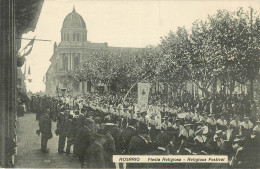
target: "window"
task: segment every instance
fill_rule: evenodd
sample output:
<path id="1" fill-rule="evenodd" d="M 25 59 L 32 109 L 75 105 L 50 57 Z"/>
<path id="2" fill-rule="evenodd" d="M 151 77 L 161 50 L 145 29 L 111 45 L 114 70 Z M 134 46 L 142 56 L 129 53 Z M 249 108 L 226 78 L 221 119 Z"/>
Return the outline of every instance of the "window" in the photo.
<path id="1" fill-rule="evenodd" d="M 74 31 L 73 36 L 73 41 L 76 41 L 76 33 Z"/>
<path id="2" fill-rule="evenodd" d="M 73 58 L 75 59 L 73 60 L 74 66 L 73 64 L 75 70 L 80 63 L 80 55 L 78 52 L 76 55 L 75 54 Z"/>
<path id="3" fill-rule="evenodd" d="M 61 41 L 64 41 L 64 37 L 63 39 L 64 34 L 62 32 L 61 35 Z"/>
<path id="4" fill-rule="evenodd" d="M 77 41 L 81 40 L 80 39 L 80 35 L 81 34 L 77 33 Z"/>
<path id="5" fill-rule="evenodd" d="M 63 70 L 68 70 L 68 57 L 66 53 L 63 53 L 62 62 L 62 66 Z"/>
<path id="6" fill-rule="evenodd" d="M 69 41 L 69 33 L 67 33 L 67 41 Z"/>

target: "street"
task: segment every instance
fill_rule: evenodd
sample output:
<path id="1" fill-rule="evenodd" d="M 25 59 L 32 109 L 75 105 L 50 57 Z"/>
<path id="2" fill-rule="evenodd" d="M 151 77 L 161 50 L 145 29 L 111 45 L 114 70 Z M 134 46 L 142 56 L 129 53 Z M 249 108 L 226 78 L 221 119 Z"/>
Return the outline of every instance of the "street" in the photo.
<path id="1" fill-rule="evenodd" d="M 15 159 L 16 160 L 15 164 L 15 168 L 80 168 L 80 164 L 77 158 L 72 155 L 58 154 L 58 136 L 55 135 L 54 132 L 56 128 L 56 122 L 53 122 L 52 125 L 53 138 L 48 141 L 48 147 L 51 151 L 48 153 L 42 153 L 40 149 L 40 136 L 36 135 L 36 131 L 39 127 L 38 126 L 38 121 L 35 120 L 35 114 L 26 114 L 22 117 L 18 117 L 17 122 L 17 155 Z"/>

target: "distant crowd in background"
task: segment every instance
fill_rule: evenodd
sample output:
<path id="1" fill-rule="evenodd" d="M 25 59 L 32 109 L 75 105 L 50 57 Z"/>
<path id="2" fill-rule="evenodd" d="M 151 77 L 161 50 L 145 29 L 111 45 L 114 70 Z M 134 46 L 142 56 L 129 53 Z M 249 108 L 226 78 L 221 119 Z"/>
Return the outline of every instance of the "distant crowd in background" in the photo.
<path id="1" fill-rule="evenodd" d="M 93 93 L 79 95 L 75 97 L 69 96 L 54 97 L 33 95 L 25 104 L 21 104 L 22 109 L 26 107 L 27 111 L 36 113 L 36 119 L 39 120 L 39 129 L 36 134 L 41 134 L 42 138 L 42 152 L 48 152 L 47 145 L 48 140 L 52 138 L 51 127 L 51 120 L 57 122 L 57 127 L 55 134 L 59 136 L 58 147 L 58 152 L 63 153 L 72 154 L 78 157 L 82 167 L 97 168 L 112 168 L 119 167 L 136 168 L 149 167 L 153 168 L 176 167 L 214 167 L 214 165 L 222 165 L 234 167 L 259 167 L 259 160 L 260 155 L 259 151 L 256 147 L 260 147 L 260 121 L 259 110 L 255 103 L 249 102 L 246 95 L 238 97 L 235 96 L 230 103 L 232 109 L 225 104 L 228 101 L 220 95 L 207 99 L 203 98 L 194 98 L 187 92 L 173 100 L 171 104 L 167 104 L 160 102 L 157 98 L 152 96 L 149 101 L 149 105 L 145 111 L 139 107 L 136 99 L 128 98 L 123 102 L 123 97 L 106 94 L 102 95 Z M 165 164 L 161 163 L 145 164 L 116 164 L 112 162 L 112 155 L 165 155 L 169 154 L 176 155 L 190 155 L 194 154 L 201 155 L 213 154 L 224 155 L 228 155 L 229 159 L 229 164 L 183 164 L 177 163 Z M 23 115 L 20 110 L 18 115 Z"/>

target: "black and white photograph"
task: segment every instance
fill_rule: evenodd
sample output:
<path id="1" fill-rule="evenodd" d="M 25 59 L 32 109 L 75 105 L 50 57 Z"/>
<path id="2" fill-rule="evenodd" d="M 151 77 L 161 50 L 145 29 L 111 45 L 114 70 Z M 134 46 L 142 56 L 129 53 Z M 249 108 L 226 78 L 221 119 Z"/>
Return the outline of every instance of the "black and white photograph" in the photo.
<path id="1" fill-rule="evenodd" d="M 119 169 L 210 169 L 256 169 L 260 167 L 260 0 L 103 0 L 0 0 L 0 168 L 96 168 Z"/>

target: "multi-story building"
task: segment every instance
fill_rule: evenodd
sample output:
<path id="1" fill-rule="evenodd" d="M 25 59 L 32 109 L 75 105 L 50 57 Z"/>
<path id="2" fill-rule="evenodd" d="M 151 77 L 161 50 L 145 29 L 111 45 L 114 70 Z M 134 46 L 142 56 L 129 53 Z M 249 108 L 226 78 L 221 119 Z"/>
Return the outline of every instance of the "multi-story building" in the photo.
<path id="1" fill-rule="evenodd" d="M 72 94 L 83 92 L 91 91 L 91 84 L 87 82 L 83 82 L 79 83 L 72 80 L 72 74 L 75 69 L 78 65 L 82 64 L 86 57 L 90 56 L 94 52 L 102 50 L 120 51 L 122 50 L 130 52 L 134 52 L 141 49 L 134 48 L 109 47 L 107 43 L 93 43 L 88 40 L 87 35 L 87 31 L 85 22 L 81 15 L 80 15 L 74 10 L 66 16 L 63 22 L 61 30 L 61 42 L 57 45 L 55 41 L 53 54 L 50 59 L 51 65 L 50 65 L 46 74 L 46 93 L 49 95 L 57 95 L 58 91 L 62 90 L 65 91 L 71 91 Z"/>

